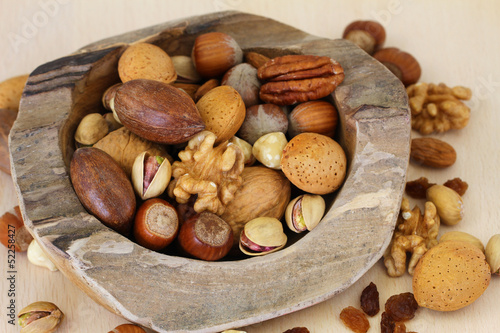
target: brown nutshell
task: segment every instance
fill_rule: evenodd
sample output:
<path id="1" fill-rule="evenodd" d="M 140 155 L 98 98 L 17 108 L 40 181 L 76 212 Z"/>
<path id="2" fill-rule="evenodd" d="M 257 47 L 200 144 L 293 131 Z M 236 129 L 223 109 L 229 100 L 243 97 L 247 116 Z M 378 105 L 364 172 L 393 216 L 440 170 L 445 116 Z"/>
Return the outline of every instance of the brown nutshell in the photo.
<path id="1" fill-rule="evenodd" d="M 406 52 L 402 51 L 397 48 L 383 48 L 376 52 L 373 56 L 374 58 L 386 66 L 394 75 L 400 79 L 405 86 L 408 86 L 417 82 L 421 75 L 421 68 L 417 60 L 410 54 Z"/>
<path id="2" fill-rule="evenodd" d="M 346 27 L 343 33 L 343 38 L 349 40 L 357 45 L 369 54 L 372 54 L 376 51 L 383 46 L 386 38 L 386 33 L 384 27 L 379 23 L 375 21 L 367 20 L 359 20 L 351 23 Z"/>
<path id="3" fill-rule="evenodd" d="M 425 137 L 427 138 L 416 138 L 411 140 L 411 147 L 410 156 L 413 163 L 435 168 L 445 168 L 454 164 L 457 156 L 454 148 L 447 143 L 439 139 Z"/>
<path id="4" fill-rule="evenodd" d="M 273 58 L 258 69 L 258 78 L 267 82 L 261 86 L 260 97 L 264 102 L 279 105 L 288 105 L 322 98 L 330 95 L 344 79 L 344 72 L 342 66 L 334 60 L 325 56 L 301 55 L 289 55 L 280 57 Z"/>

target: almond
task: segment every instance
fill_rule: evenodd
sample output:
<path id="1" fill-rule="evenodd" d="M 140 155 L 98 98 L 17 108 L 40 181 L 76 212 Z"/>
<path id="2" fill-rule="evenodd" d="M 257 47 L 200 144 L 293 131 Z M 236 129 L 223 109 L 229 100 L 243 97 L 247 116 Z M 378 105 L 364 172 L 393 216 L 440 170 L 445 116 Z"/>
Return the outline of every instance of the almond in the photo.
<path id="1" fill-rule="evenodd" d="M 482 295 L 488 286 L 491 278 L 490 268 L 482 251 L 474 245 L 468 242 L 458 241 L 445 241 L 433 247 L 426 252 L 419 261 L 415 269 L 412 283 L 414 296 L 419 306 L 439 311 L 454 311 L 469 305 Z"/>
<path id="2" fill-rule="evenodd" d="M 123 125 L 133 133 L 149 141 L 165 144 L 176 144 L 186 142 L 196 134 L 204 129 L 205 125 L 197 110 L 193 100 L 184 92 L 179 89 L 165 83 L 153 80 L 137 79 L 125 83 L 117 89 L 114 99 L 114 111 Z"/>
<path id="3" fill-rule="evenodd" d="M 456 151 L 451 145 L 441 140 L 434 138 L 416 138 L 411 140 L 411 149 L 410 156 L 413 162 L 426 166 L 437 168 L 445 168 L 454 164 L 456 160 Z"/>

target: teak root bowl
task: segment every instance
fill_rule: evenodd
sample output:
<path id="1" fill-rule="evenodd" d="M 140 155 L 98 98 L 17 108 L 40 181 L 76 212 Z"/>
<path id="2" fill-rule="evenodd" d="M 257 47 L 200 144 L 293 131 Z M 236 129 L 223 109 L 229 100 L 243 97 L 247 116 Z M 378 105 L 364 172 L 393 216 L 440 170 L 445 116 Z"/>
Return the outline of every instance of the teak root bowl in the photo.
<path id="1" fill-rule="evenodd" d="M 24 92 L 18 117 L 11 134 L 10 146 L 13 175 L 26 223 L 34 236 L 63 273 L 94 300 L 109 310 L 131 321 L 160 332 L 215 332 L 256 323 L 308 307 L 332 297 L 348 288 L 381 258 L 390 241 L 397 217 L 404 186 L 409 154 L 410 118 L 407 96 L 403 85 L 385 67 L 348 41 L 320 38 L 267 18 L 236 12 L 223 12 L 179 20 L 128 33 L 92 44 L 68 56 L 40 66 L 31 74 Z M 324 55 L 332 57 L 342 65 L 346 74 L 345 80 L 331 96 L 340 114 L 339 140 L 348 157 L 348 175 L 342 188 L 317 228 L 283 250 L 264 256 L 232 261 L 209 262 L 162 254 L 145 249 L 106 227 L 84 209 L 73 190 L 69 175 L 69 164 L 74 149 L 73 134 L 83 115 L 101 110 L 101 97 L 106 88 L 119 81 L 116 62 L 128 43 L 147 41 L 162 47 L 171 55 L 189 55 L 196 35 L 211 31 L 225 32 L 234 37 L 244 51 L 256 50 L 270 57 L 293 53 Z"/>

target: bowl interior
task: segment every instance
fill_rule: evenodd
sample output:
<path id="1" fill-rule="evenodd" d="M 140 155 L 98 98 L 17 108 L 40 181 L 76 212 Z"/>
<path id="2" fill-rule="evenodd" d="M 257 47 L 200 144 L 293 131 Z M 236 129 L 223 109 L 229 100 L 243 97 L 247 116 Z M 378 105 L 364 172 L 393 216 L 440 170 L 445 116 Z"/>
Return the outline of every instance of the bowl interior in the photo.
<path id="1" fill-rule="evenodd" d="M 288 313 L 322 301 L 344 290 L 353 283 L 378 260 L 389 243 L 396 220 L 404 185 L 409 153 L 410 126 L 407 96 L 403 86 L 386 68 L 348 41 L 319 38 L 267 18 L 235 12 L 224 12 L 176 21 L 114 37 L 88 46 L 71 55 L 41 66 L 31 74 L 21 102 L 20 112 L 11 134 L 11 153 L 15 180 L 26 224 L 63 273 L 95 300 L 110 310 L 128 319 L 161 332 L 187 331 L 192 332 L 214 332 L 250 324 Z M 88 113 L 104 112 L 101 102 L 102 92 L 119 80 L 116 67 L 119 57 L 128 43 L 147 41 L 162 47 L 171 55 L 189 55 L 196 35 L 211 31 L 220 31 L 230 34 L 245 51 L 255 50 L 270 57 L 286 54 L 304 53 L 330 56 L 340 62 L 346 73 L 345 80 L 330 97 L 339 110 L 340 124 L 338 139 L 345 150 L 349 163 L 348 175 L 341 190 L 329 198 L 330 206 L 319 226 L 304 237 L 293 239 L 285 249 L 265 256 L 233 261 L 207 262 L 149 251 L 107 228 L 86 212 L 73 191 L 69 177 L 69 163 L 74 150 L 73 135 L 80 120 Z"/>

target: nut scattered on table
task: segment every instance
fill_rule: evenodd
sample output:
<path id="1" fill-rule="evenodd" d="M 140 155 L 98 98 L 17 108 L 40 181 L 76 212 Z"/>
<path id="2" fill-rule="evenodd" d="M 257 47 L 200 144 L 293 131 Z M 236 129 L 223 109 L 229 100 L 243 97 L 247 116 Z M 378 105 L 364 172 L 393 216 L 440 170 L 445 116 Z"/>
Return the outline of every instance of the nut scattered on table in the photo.
<path id="1" fill-rule="evenodd" d="M 425 253 L 416 266 L 412 283 L 414 296 L 419 306 L 439 311 L 452 311 L 460 309 L 472 303 L 480 297 L 489 285 L 491 276 L 490 267 L 486 261 L 485 255 L 475 246 L 471 243 L 459 241 L 449 241 L 440 243 Z"/>
<path id="2" fill-rule="evenodd" d="M 51 333 L 57 330 L 57 329 L 64 318 L 64 314 L 54 303 L 42 301 L 39 302 L 35 302 L 25 307 L 19 311 L 18 318 L 19 316 L 18 323 L 21 328 L 21 333 Z"/>
<path id="3" fill-rule="evenodd" d="M 136 325 L 130 324 L 123 324 L 116 327 L 112 330 L 107 333 L 146 333 L 146 331 L 140 327 Z"/>
<path id="4" fill-rule="evenodd" d="M 417 82 L 421 75 L 421 68 L 419 62 L 409 53 L 394 47 L 380 49 L 374 53 L 373 57 L 387 67 L 394 75 L 400 79 L 405 86 L 411 85 Z"/>
<path id="5" fill-rule="evenodd" d="M 420 138 L 415 138 L 411 140 L 411 150 L 410 152 L 411 162 L 422 165 L 434 168 L 445 168 L 449 167 L 455 163 L 457 156 L 455 149 L 449 144 L 440 139 L 427 137 Z"/>
<path id="6" fill-rule="evenodd" d="M 379 22 L 371 20 L 358 20 L 349 24 L 344 30 L 342 38 L 343 38 L 352 42 L 358 46 L 366 52 L 371 55 L 376 51 L 382 47 L 385 41 L 386 37 L 386 33 L 384 28 Z"/>
<path id="7" fill-rule="evenodd" d="M 58 270 L 57 266 L 54 264 L 41 248 L 37 241 L 33 239 L 30 244 L 27 251 L 27 255 L 28 259 L 32 264 L 46 268 L 53 272 Z"/>
<path id="8" fill-rule="evenodd" d="M 493 274 L 500 275 L 500 234 L 496 234 L 490 238 L 486 246 L 485 253 L 487 261 L 491 269 L 491 273 Z"/>
<path id="9" fill-rule="evenodd" d="M 482 242 L 476 237 L 468 233 L 460 231 L 449 231 L 445 233 L 439 238 L 439 242 L 452 241 L 461 241 L 468 242 L 472 244 L 482 251 L 483 253 L 485 252 L 485 248 Z"/>
<path id="10" fill-rule="evenodd" d="M 432 202 L 435 206 L 438 214 L 442 223 L 448 225 L 455 225 L 460 222 L 463 218 L 464 214 L 464 205 L 462 197 L 458 193 L 451 189 L 443 185 L 432 185 L 427 191 L 427 200 Z"/>
<path id="11" fill-rule="evenodd" d="M 427 250 L 438 243 L 437 239 L 440 223 L 440 219 L 437 213 L 435 205 L 429 201 L 425 203 L 425 207 L 424 214 L 421 214 L 421 210 L 417 205 L 411 210 L 408 198 L 403 198 L 396 228 L 391 242 L 384 255 L 384 265 L 386 266 L 388 275 L 394 277 L 402 276 L 406 270 L 407 252 L 412 253 L 411 258 L 408 264 L 408 271 L 411 276 L 418 262 Z"/>
<path id="12" fill-rule="evenodd" d="M 29 75 L 25 74 L 10 78 L 4 81 L 0 82 L 0 109 L 8 109 L 17 112 L 19 108 L 20 99 Z"/>
<path id="13" fill-rule="evenodd" d="M 33 238 L 28 230 L 25 226 L 20 210 L 19 206 L 15 206 L 10 210 L 4 213 L 0 218 L 0 241 L 4 246 L 13 251 L 18 252 L 23 252 L 27 250 Z"/>
<path id="14" fill-rule="evenodd" d="M 442 83 L 437 85 L 420 82 L 407 87 L 407 91 L 412 118 L 411 120 L 413 129 L 418 131 L 422 134 L 440 133 L 453 129 L 462 129 L 468 124 L 470 117 L 470 108 L 461 101 L 468 100 L 472 97 L 472 93 L 470 89 L 462 86 L 458 86 L 451 88 Z"/>

